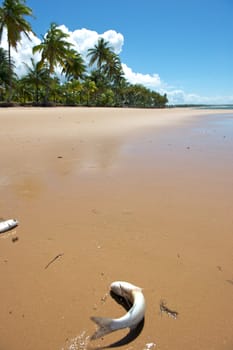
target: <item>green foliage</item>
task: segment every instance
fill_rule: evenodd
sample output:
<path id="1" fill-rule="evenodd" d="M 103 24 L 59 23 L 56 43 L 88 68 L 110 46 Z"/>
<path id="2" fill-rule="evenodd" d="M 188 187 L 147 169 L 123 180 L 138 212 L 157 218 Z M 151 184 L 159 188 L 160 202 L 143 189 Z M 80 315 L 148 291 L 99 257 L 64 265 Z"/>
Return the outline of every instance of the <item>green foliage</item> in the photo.
<path id="1" fill-rule="evenodd" d="M 43 94 L 43 90 L 44 90 L 48 83 L 49 77 L 49 73 L 47 68 L 45 67 L 41 67 L 39 63 L 34 61 L 35 60 L 31 58 L 31 66 L 30 66 L 26 64 L 25 65 L 27 69 L 27 73 L 21 80 L 22 83 L 25 88 L 26 86 L 30 89 L 32 98 L 31 99 L 32 102 L 38 103 Z"/>
<path id="2" fill-rule="evenodd" d="M 126 106 L 142 108 L 160 108 L 165 106 L 168 101 L 166 95 L 162 95 L 143 86 L 138 84 L 130 84 L 125 78 L 120 58 L 113 50 L 108 42 L 101 38 L 98 41 L 96 45 L 88 50 L 89 68 L 86 67 L 84 60 L 80 53 L 73 49 L 73 45 L 69 41 L 69 34 L 63 32 L 56 23 L 51 23 L 50 27 L 39 45 L 34 46 L 32 50 L 33 54 L 37 52 L 41 53 L 41 58 L 39 62 L 35 62 L 31 57 L 31 65 L 25 64 L 27 70 L 26 74 L 22 78 L 18 79 L 14 73 L 14 67 L 11 59 L 10 48 L 13 47 L 17 50 L 17 44 L 21 38 L 21 33 L 24 33 L 30 40 L 29 33 L 33 31 L 30 25 L 25 19 L 24 16 L 32 16 L 32 10 L 26 6 L 26 0 L 5 0 L 0 8 L 0 40 L 4 29 L 6 27 L 8 38 L 8 50 L 7 52 L 0 48 L 0 100 L 7 99 L 7 96 L 13 96 L 15 101 L 19 103 L 42 104 L 86 105 L 89 106 L 118 106 L 122 107 Z M 63 79 L 60 81 L 55 73 L 57 67 L 60 69 Z"/>
<path id="3" fill-rule="evenodd" d="M 3 85 L 5 86 L 9 84 L 9 67 L 8 62 L 7 53 L 4 49 L 0 47 L 0 85 L 3 86 Z"/>
<path id="4" fill-rule="evenodd" d="M 47 64 L 50 74 L 54 73 L 54 69 L 59 65 L 64 68 L 66 60 L 71 56 L 71 44 L 67 40 L 69 35 L 65 33 L 60 29 L 58 27 L 56 23 L 51 23 L 50 27 L 42 42 L 40 44 L 33 47 L 33 53 L 40 52 L 41 54 L 41 59 L 39 63 L 41 67 Z"/>
<path id="5" fill-rule="evenodd" d="M 85 67 L 84 61 L 82 57 L 79 53 L 72 49 L 70 49 L 68 53 L 66 58 L 65 58 L 63 67 L 62 72 L 68 80 L 75 80 L 84 79 L 86 70 L 86 65 Z"/>
<path id="6" fill-rule="evenodd" d="M 88 51 L 88 55 L 86 56 L 90 57 L 90 61 L 89 65 L 92 66 L 95 64 L 96 64 L 97 68 L 101 74 L 103 67 L 103 65 L 107 62 L 108 58 L 111 54 L 112 50 L 109 46 L 109 43 L 102 38 L 100 38 L 94 48 L 90 48 Z"/>

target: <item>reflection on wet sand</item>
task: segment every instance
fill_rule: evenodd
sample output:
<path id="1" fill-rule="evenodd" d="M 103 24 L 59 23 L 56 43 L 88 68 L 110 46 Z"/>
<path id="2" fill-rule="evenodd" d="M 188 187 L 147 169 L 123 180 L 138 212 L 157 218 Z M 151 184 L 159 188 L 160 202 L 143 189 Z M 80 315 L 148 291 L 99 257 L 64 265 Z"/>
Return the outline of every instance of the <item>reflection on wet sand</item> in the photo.
<path id="1" fill-rule="evenodd" d="M 77 175 L 80 173 L 86 173 L 94 169 L 97 171 L 106 170 L 110 170 L 117 165 L 119 154 L 124 143 L 124 139 L 120 137 L 115 137 L 109 138 L 105 136 L 101 138 L 96 138 L 88 140 L 82 140 L 77 146 L 73 147 L 69 155 L 62 153 L 62 155 L 57 156 L 58 161 L 54 164 L 55 173 L 56 172 L 62 176 L 67 175 Z"/>
<path id="2" fill-rule="evenodd" d="M 23 197 L 35 196 L 40 193 L 43 187 L 47 187 L 50 185 L 50 181 L 57 182 L 56 177 L 65 176 L 79 176 L 80 173 L 86 174 L 89 172 L 94 170 L 98 172 L 104 170 L 110 170 L 115 167 L 117 167 L 117 163 L 120 162 L 120 153 L 125 141 L 123 137 L 109 137 L 105 136 L 101 138 L 92 138 L 78 142 L 70 150 L 65 144 L 62 152 L 58 146 L 59 150 L 58 152 L 54 146 L 49 155 L 51 161 L 45 162 L 46 155 L 42 145 L 41 150 L 41 155 L 37 157 L 37 162 L 36 167 L 25 166 L 23 163 L 21 166 L 21 170 L 17 173 L 13 172 L 6 173 L 3 166 L 4 172 L 0 179 L 0 186 L 6 186 L 8 185 L 13 186 L 18 195 L 25 196 Z M 33 163 L 33 159 L 27 158 L 28 164 Z M 48 172 L 49 176 L 45 176 Z"/>
<path id="3" fill-rule="evenodd" d="M 11 187 L 13 191 L 20 198 L 28 198 L 32 199 L 38 197 L 42 192 L 44 188 L 43 180 L 42 180 L 40 176 L 36 175 L 24 175 L 26 176 L 19 177 L 16 182 L 17 183 L 11 183 Z"/>

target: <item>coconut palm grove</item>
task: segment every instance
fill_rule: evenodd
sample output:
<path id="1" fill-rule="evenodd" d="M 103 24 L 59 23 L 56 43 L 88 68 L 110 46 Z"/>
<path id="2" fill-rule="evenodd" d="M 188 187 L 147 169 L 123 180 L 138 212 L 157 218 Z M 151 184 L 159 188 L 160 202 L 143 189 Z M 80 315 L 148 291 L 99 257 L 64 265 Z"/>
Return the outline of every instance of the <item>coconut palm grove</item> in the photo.
<path id="1" fill-rule="evenodd" d="M 33 16 L 33 10 L 27 5 L 25 0 L 4 0 L 0 9 L 0 102 L 1 106 L 18 105 L 31 105 L 48 106 L 53 105 L 130 107 L 157 108 L 165 107 L 167 101 L 167 96 L 151 90 L 142 85 L 129 83 L 124 76 L 120 58 L 113 50 L 108 42 L 100 38 L 94 47 L 90 47 L 88 51 L 88 64 L 80 53 L 75 50 L 69 40 L 69 35 L 63 32 L 56 23 L 51 23 L 40 44 L 33 47 L 30 66 L 25 63 L 26 71 L 24 76 L 18 77 L 15 71 L 15 66 L 12 56 L 12 49 L 17 50 L 17 46 L 20 42 L 22 35 L 26 35 L 30 41 L 30 34 L 33 33 L 33 28 L 27 19 Z M 7 34 L 8 49 L 4 50 L 1 44 L 4 30 Z M 40 52 L 40 60 L 36 62 L 33 55 Z M 56 74 L 59 69 L 60 74 Z"/>

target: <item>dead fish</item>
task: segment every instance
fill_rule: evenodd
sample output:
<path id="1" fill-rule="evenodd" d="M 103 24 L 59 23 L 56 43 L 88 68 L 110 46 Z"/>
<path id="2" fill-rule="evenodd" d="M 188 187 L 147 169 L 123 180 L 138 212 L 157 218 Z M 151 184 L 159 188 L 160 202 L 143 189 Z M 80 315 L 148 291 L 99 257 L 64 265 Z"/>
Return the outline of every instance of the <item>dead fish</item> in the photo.
<path id="1" fill-rule="evenodd" d="M 19 223 L 18 222 L 16 219 L 9 219 L 7 220 L 1 221 L 0 224 L 0 233 L 2 233 L 12 229 L 17 226 L 18 226 Z"/>
<path id="2" fill-rule="evenodd" d="M 137 326 L 144 318 L 146 305 L 144 296 L 141 288 L 134 285 L 130 283 L 122 281 L 116 281 L 111 284 L 110 288 L 111 292 L 112 292 L 121 297 L 122 297 L 132 303 L 132 306 L 127 313 L 123 316 L 119 318 L 115 319 L 109 318 L 95 317 L 91 317 L 91 320 L 95 322 L 99 327 L 96 332 L 92 335 L 91 340 L 97 339 L 105 335 L 118 330 L 126 328 L 135 329 Z"/>

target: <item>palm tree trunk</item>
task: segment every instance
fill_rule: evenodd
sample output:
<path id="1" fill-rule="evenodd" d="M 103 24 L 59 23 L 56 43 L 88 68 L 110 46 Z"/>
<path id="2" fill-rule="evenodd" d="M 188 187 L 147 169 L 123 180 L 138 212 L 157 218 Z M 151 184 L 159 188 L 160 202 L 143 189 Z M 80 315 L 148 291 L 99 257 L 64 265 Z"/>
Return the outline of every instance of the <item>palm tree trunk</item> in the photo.
<path id="1" fill-rule="evenodd" d="M 45 94 L 43 100 L 44 105 L 47 105 L 48 103 L 49 98 L 50 86 L 50 75 L 48 71 L 47 74 L 45 84 Z"/>
<path id="2" fill-rule="evenodd" d="M 38 104 L 39 100 L 39 88 L 38 83 L 36 83 L 35 96 L 36 104 Z"/>
<path id="3" fill-rule="evenodd" d="M 12 73 L 11 56 L 11 46 L 9 40 L 8 41 L 8 57 L 9 79 L 9 85 L 7 101 L 8 102 L 10 103 L 12 98 Z"/>

